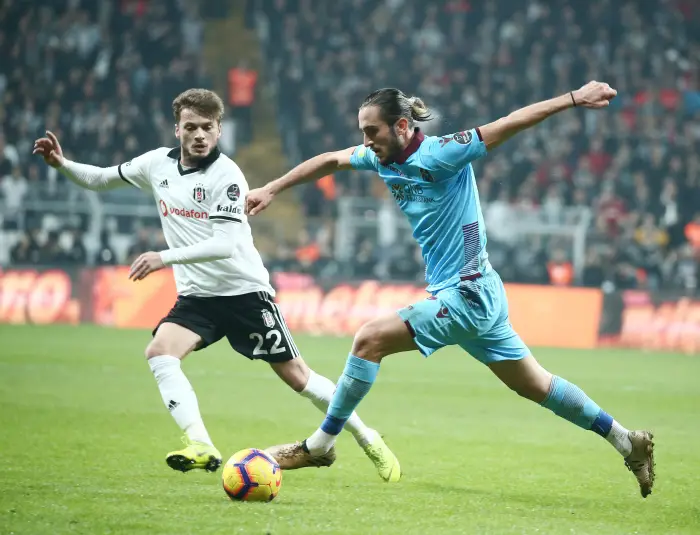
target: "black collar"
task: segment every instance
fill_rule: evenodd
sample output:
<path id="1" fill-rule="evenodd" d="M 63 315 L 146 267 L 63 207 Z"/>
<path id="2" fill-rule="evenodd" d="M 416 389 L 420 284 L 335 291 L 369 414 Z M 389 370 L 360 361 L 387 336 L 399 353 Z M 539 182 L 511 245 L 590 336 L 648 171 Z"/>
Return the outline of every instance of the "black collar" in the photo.
<path id="1" fill-rule="evenodd" d="M 414 135 L 411 141 L 405 149 L 394 159 L 395 163 L 402 165 L 406 162 L 409 157 L 416 152 L 422 143 L 425 137 L 420 128 L 416 127 L 414 129 Z"/>
<path id="2" fill-rule="evenodd" d="M 180 159 L 181 155 L 181 147 L 179 146 L 170 150 L 167 155 L 170 158 L 177 160 L 178 169 L 180 176 L 203 170 L 207 168 L 217 160 L 221 153 L 217 146 L 214 147 L 206 157 L 198 161 L 196 167 L 185 169 L 182 167 Z"/>

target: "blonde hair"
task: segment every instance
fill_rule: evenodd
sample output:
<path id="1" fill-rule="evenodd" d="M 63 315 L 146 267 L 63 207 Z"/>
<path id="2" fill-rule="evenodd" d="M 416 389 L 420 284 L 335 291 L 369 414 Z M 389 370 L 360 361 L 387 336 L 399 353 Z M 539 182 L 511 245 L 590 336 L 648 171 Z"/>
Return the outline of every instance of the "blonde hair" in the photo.
<path id="1" fill-rule="evenodd" d="M 411 116 L 414 121 L 422 122 L 430 120 L 433 116 L 431 111 L 424 103 L 420 97 L 413 96 L 407 99 L 410 106 Z"/>

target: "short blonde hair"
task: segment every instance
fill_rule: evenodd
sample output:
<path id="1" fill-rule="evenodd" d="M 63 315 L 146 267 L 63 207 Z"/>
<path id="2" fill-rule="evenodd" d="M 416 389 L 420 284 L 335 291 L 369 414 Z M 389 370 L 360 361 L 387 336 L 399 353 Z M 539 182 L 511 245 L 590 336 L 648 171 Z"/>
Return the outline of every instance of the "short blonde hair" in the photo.
<path id="1" fill-rule="evenodd" d="M 208 89 L 194 88 L 185 91 L 178 95 L 173 101 L 172 105 L 174 118 L 179 123 L 182 109 L 190 109 L 194 111 L 198 114 L 216 120 L 220 122 L 224 114 L 224 105 L 222 99 L 214 92 Z"/>

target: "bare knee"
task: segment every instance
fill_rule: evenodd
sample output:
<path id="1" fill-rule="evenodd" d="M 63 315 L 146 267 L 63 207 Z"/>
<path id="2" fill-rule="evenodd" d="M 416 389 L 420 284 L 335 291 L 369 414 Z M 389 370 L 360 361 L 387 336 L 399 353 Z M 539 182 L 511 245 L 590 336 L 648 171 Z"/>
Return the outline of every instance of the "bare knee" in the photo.
<path id="1" fill-rule="evenodd" d="M 271 363 L 271 367 L 280 378 L 291 388 L 296 392 L 300 393 L 306 388 L 309 378 L 311 372 L 309 367 L 300 356 L 295 359 L 280 363 Z"/>
<path id="2" fill-rule="evenodd" d="M 352 348 L 352 354 L 363 359 L 375 362 L 380 362 L 384 356 L 388 354 L 385 346 L 383 333 L 379 324 L 373 321 L 370 321 L 362 326 L 355 335 Z"/>
<path id="3" fill-rule="evenodd" d="M 286 382 L 295 392 L 300 393 L 305 389 L 308 382 L 310 372 L 308 368 L 306 369 L 295 369 Z"/>
<path id="4" fill-rule="evenodd" d="M 515 361 L 502 361 L 490 364 L 489 367 L 499 378 L 503 383 L 520 396 L 540 404 L 547 397 L 552 379 L 552 375 L 538 363 L 531 355 L 521 360 Z"/>
<path id="5" fill-rule="evenodd" d="M 167 355 L 171 355 L 180 358 L 180 355 L 172 355 L 173 351 L 165 341 L 159 340 L 154 338 L 146 347 L 145 352 L 145 356 L 147 360 L 158 356 Z"/>

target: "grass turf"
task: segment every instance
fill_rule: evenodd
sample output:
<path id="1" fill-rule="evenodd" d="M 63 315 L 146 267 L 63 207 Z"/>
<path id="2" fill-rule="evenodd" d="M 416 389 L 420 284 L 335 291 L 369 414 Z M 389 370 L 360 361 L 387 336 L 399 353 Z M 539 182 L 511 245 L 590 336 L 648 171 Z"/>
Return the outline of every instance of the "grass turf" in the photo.
<path id="1" fill-rule="evenodd" d="M 384 363 L 375 387 L 359 409 L 367 424 L 380 430 L 403 464 L 404 478 L 398 485 L 384 485 L 350 435 L 344 433 L 338 444 L 339 461 L 331 468 L 285 472 L 280 496 L 271 504 L 232 503 L 223 492 L 218 474 L 172 472 L 164 463 L 164 454 L 179 447 L 179 431 L 163 406 L 141 351 L 150 338 L 147 331 L 119 331 L 89 326 L 74 327 L 0 326 L 0 534 L 106 533 L 377 534 L 519 533 L 662 534 L 700 533 L 700 389 L 700 359 L 682 355 L 605 350 L 593 351 L 538 350 L 535 355 L 552 371 L 578 384 L 606 410 L 630 428 L 647 427 L 656 432 L 658 485 L 647 501 L 641 498 L 634 478 L 625 468 L 619 455 L 603 440 L 560 419 L 536 405 L 517 398 L 471 357 L 450 348 L 425 361 L 417 353 L 394 356 Z M 198 394 L 201 409 L 212 437 L 225 456 L 245 447 L 261 447 L 304 438 L 321 422 L 321 414 L 307 401 L 288 390 L 264 363 L 251 363 L 221 343 L 187 359 L 183 366 Z M 312 367 L 335 381 L 342 369 L 350 340 L 299 336 L 296 342 Z"/>

